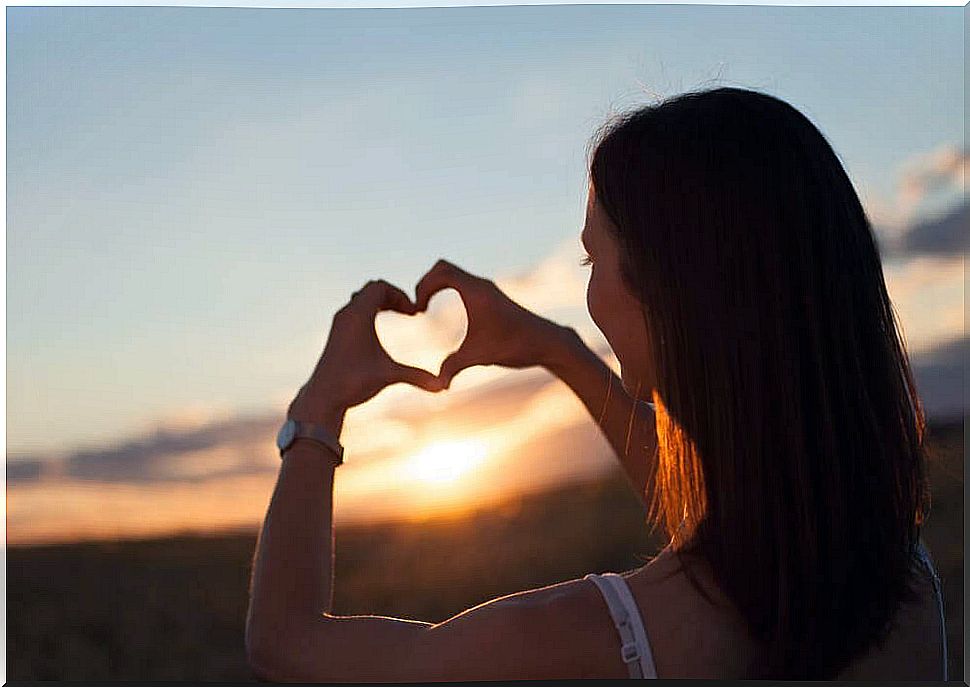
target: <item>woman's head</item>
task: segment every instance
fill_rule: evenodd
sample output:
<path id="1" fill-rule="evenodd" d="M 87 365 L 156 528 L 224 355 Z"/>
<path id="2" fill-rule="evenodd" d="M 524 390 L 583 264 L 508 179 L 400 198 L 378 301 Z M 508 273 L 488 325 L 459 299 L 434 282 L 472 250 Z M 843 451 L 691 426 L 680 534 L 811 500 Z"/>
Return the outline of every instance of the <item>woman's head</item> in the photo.
<path id="1" fill-rule="evenodd" d="M 604 269 L 590 278 L 589 310 L 625 366 L 624 383 L 639 379 L 656 405 L 659 448 L 653 514 L 674 538 L 675 548 L 707 558 L 723 588 L 767 647 L 765 674 L 798 677 L 830 677 L 884 632 L 898 601 L 907 598 L 909 564 L 927 503 L 922 443 L 924 418 L 886 287 L 872 230 L 851 182 L 827 140 L 807 118 L 783 100 L 745 89 L 722 88 L 685 94 L 620 116 L 597 135 L 590 165 L 590 199 L 584 232 L 595 266 L 603 254 Z"/>
<path id="2" fill-rule="evenodd" d="M 616 237 L 616 228 L 610 226 L 611 219 L 596 202 L 594 190 L 590 186 L 587 201 L 585 225 L 581 237 L 591 271 L 587 289 L 587 306 L 592 319 L 608 340 L 621 365 L 621 377 L 625 391 L 639 398 L 650 398 L 654 383 L 647 334 L 640 301 L 625 282 L 621 273 L 622 248 Z"/>

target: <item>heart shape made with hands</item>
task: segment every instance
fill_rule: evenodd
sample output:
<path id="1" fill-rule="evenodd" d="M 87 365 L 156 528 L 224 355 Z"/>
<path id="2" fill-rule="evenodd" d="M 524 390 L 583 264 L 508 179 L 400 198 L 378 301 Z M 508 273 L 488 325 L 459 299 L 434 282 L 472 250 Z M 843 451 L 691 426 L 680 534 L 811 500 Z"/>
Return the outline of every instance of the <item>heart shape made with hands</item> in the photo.
<path id="1" fill-rule="evenodd" d="M 468 318 L 464 303 L 456 290 L 449 288 L 437 292 L 429 299 L 427 309 L 422 313 L 409 315 L 392 311 L 379 311 L 374 322 L 379 343 L 393 360 L 401 364 L 421 368 L 435 375 L 439 374 L 442 362 L 462 345 L 467 332 Z"/>

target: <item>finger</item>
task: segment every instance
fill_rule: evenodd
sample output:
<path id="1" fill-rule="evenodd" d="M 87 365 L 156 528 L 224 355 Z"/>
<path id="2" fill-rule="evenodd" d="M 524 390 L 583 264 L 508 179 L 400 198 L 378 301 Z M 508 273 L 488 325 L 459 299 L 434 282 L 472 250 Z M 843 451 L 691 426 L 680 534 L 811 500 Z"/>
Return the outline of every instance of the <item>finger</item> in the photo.
<path id="1" fill-rule="evenodd" d="M 391 383 L 400 382 L 404 382 L 431 392 L 437 392 L 444 388 L 440 381 L 436 376 L 425 370 L 419 368 L 402 365 L 396 365 L 394 377 Z"/>
<path id="2" fill-rule="evenodd" d="M 438 377 L 444 389 L 449 388 L 452 378 L 463 370 L 478 364 L 477 358 L 467 351 L 459 350 L 448 356 L 442 363 L 439 372 Z"/>
<path id="3" fill-rule="evenodd" d="M 382 279 L 369 281 L 355 296 L 355 302 L 359 303 L 359 309 L 373 315 L 382 310 L 392 310 L 408 314 L 414 314 L 417 308 L 404 291 Z"/>
<path id="4" fill-rule="evenodd" d="M 440 258 L 435 264 L 419 281 L 415 290 L 415 302 L 417 311 L 422 312 L 426 310 L 430 298 L 437 292 L 447 288 L 453 288 L 461 294 L 464 286 L 471 282 L 475 277 L 452 263 Z"/>

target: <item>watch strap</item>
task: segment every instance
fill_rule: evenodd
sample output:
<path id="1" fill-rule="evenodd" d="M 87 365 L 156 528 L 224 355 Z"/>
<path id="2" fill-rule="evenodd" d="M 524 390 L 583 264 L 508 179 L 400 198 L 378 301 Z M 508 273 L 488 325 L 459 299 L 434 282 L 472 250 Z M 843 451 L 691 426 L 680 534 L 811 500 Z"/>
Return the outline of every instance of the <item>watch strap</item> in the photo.
<path id="1" fill-rule="evenodd" d="M 340 466 L 343 462 L 343 458 L 344 448 L 329 430 L 320 425 L 304 421 L 295 421 L 295 431 L 293 439 L 287 448 L 281 451 L 281 460 L 285 453 L 298 438 L 308 439 L 320 444 L 327 449 L 336 455 L 337 459 L 335 466 Z"/>

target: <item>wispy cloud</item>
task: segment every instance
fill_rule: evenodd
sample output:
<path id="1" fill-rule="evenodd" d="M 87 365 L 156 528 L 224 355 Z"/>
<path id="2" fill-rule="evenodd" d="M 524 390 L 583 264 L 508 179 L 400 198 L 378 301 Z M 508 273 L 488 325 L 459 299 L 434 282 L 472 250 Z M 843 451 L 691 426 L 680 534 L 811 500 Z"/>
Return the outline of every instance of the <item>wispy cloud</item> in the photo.
<path id="1" fill-rule="evenodd" d="M 966 246 L 968 208 L 963 196 L 966 186 L 966 171 L 968 150 L 954 144 L 947 144 L 908 159 L 900 166 L 895 187 L 895 196 L 887 201 L 874 195 L 866 198 L 867 209 L 875 224 L 880 240 L 888 254 L 903 257 L 926 253 L 935 254 L 954 251 Z M 959 194 L 960 200 L 951 208 L 928 216 L 920 210 L 928 200 L 941 193 L 954 191 Z"/>
<path id="2" fill-rule="evenodd" d="M 452 288 L 433 295 L 426 312 L 413 316 L 385 311 L 377 314 L 375 326 L 381 344 L 393 359 L 403 364 L 420 367 L 436 374 L 440 368 L 440 364 L 449 353 L 457 349 L 467 330 L 467 316 L 460 296 Z"/>
<path id="3" fill-rule="evenodd" d="M 123 441 L 116 446 L 95 450 L 83 450 L 72 453 L 52 464 L 47 473 L 63 478 L 104 482 L 135 483 L 193 482 L 236 474 L 264 471 L 272 467 L 272 440 L 280 422 L 274 417 L 240 416 L 196 427 L 177 429 L 161 427 L 141 436 Z"/>
<path id="4" fill-rule="evenodd" d="M 967 403 L 964 393 L 964 376 L 966 361 L 970 355 L 970 337 L 962 335 L 941 343 L 913 358 L 913 371 L 918 392 L 924 405 L 927 416 L 931 419 L 959 418 L 965 415 L 967 408 Z"/>
<path id="5" fill-rule="evenodd" d="M 541 367 L 513 371 L 498 366 L 478 366 L 464 371 L 446 394 L 433 394 L 402 384 L 389 386 L 369 402 L 346 412 L 343 436 L 349 460 L 339 473 L 337 503 L 340 517 L 349 519 L 404 516 L 413 510 L 456 507 L 455 499 L 480 502 L 555 482 L 586 477 L 611 466 L 609 447 L 575 394 Z M 280 463 L 274 439 L 293 391 L 271 399 L 277 410 L 242 415 L 223 408 L 192 405 L 168 414 L 110 446 L 51 455 L 19 456 L 8 464 L 10 491 L 8 530 L 13 537 L 51 539 L 75 536 L 112 536 L 163 529 L 165 516 L 173 527 L 210 528 L 259 522 Z M 375 324 L 380 340 L 394 359 L 437 372 L 441 360 L 461 342 L 468 324 L 459 294 L 448 289 L 433 298 L 426 313 L 415 317 L 381 312 Z M 558 244 L 532 271 L 495 278 L 497 283 L 512 299 L 539 313 L 563 312 L 584 303 L 586 274 L 578 264 L 578 238 Z M 465 487 L 422 495 L 393 475 L 412 455 L 435 442 L 469 439 L 486 443 L 491 457 Z M 196 500 L 223 503 L 227 489 L 239 491 L 230 513 L 195 507 Z M 602 341 L 592 337 L 591 343 L 601 354 L 609 354 Z"/>
<path id="6" fill-rule="evenodd" d="M 920 256 L 903 261 L 895 261 L 884 263 L 884 273 L 888 292 L 898 315 L 908 348 L 914 353 L 926 350 L 941 342 L 949 340 L 963 332 L 964 324 L 964 261 L 962 255 L 948 257 L 930 256 Z"/>
<path id="7" fill-rule="evenodd" d="M 131 529 L 164 531 L 167 525 L 193 528 L 253 524 L 263 515 L 279 463 L 274 437 L 295 389 L 268 400 L 275 410 L 242 415 L 230 408 L 192 405 L 165 415 L 112 446 L 48 455 L 18 456 L 7 464 L 9 533 L 55 538 L 69 531 L 83 537 L 122 534 L 124 519 L 132 520 Z M 503 493 L 590 475 L 613 464 L 609 446 L 574 393 L 542 368 L 512 371 L 498 366 L 481 366 L 464 371 L 447 394 L 432 394 L 401 384 L 390 386 L 369 402 L 347 412 L 343 436 L 350 460 L 341 471 L 338 507 L 343 518 L 394 517 L 414 508 L 449 505 L 445 493 L 411 498 L 393 478 L 395 465 L 435 441 L 470 438 L 488 443 L 493 454 L 462 498 L 479 502 Z M 887 286 L 902 318 L 920 392 L 931 417 L 961 412 L 963 401 L 960 371 L 968 340 L 963 337 L 963 257 L 947 254 L 967 217 L 965 204 L 945 218 L 914 223 L 901 233 L 898 246 L 909 246 L 904 258 L 886 263 Z M 585 316 L 586 271 L 577 263 L 582 249 L 576 235 L 563 240 L 529 271 L 497 276 L 495 281 L 516 303 L 575 328 L 615 370 L 619 366 L 606 341 Z M 391 313 L 379 313 L 375 326 L 382 343 L 395 360 L 436 372 L 445 356 L 457 348 L 467 329 L 467 317 L 458 294 L 448 289 L 432 299 L 427 313 L 414 317 Z M 959 178 L 954 166 L 966 157 L 938 153 L 903 179 L 899 208 Z M 225 510 L 192 507 L 197 500 L 220 505 Z"/>
<path id="8" fill-rule="evenodd" d="M 875 197 L 867 198 L 867 210 L 873 219 L 883 258 L 884 274 L 891 298 L 900 318 L 904 336 L 911 352 L 917 356 L 962 335 L 964 327 L 964 254 L 970 243 L 970 205 L 965 196 L 968 150 L 952 143 L 914 156 L 901 164 L 897 178 L 895 197 L 888 202 Z M 957 199 L 948 205 L 930 201 L 944 200 L 954 191 Z M 927 210 L 927 205 L 937 205 L 936 211 Z"/>
<path id="9" fill-rule="evenodd" d="M 538 313 L 545 313 L 565 308 L 572 308 L 585 303 L 585 293 L 588 274 L 579 263 L 582 252 L 578 229 L 575 235 L 563 240 L 538 265 L 526 272 L 497 278 L 496 283 L 511 298 L 525 307 Z"/>
<path id="10" fill-rule="evenodd" d="M 955 145 L 946 145 L 914 158 L 904 163 L 898 187 L 900 192 L 899 201 L 900 208 L 907 213 L 917 206 L 928 193 L 953 187 L 961 189 L 965 188 L 966 168 L 970 152 Z"/>
<path id="11" fill-rule="evenodd" d="M 915 222 L 900 238 L 897 250 L 906 255 L 947 255 L 962 254 L 970 245 L 970 202 L 963 202 L 940 216 Z"/>

